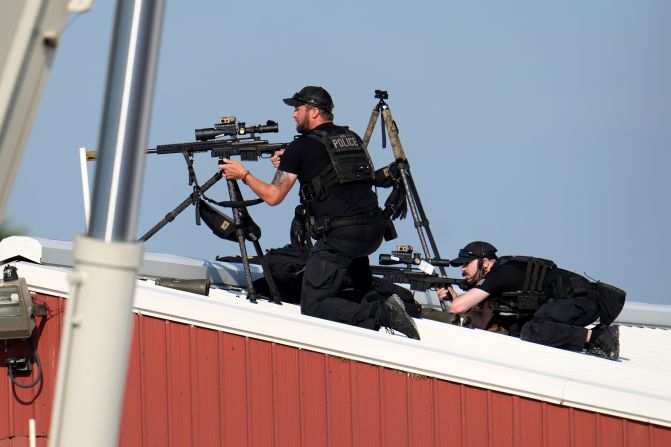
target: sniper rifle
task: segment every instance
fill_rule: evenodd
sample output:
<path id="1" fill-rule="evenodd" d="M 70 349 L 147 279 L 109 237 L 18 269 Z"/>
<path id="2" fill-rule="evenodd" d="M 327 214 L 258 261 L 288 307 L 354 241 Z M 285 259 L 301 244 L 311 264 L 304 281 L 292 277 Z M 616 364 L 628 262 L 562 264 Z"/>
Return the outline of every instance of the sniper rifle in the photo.
<path id="1" fill-rule="evenodd" d="M 415 269 L 408 269 L 400 267 L 382 266 L 377 266 L 370 266 L 373 275 L 380 276 L 384 279 L 394 283 L 409 284 L 410 290 L 417 291 L 435 290 L 441 288 L 445 288 L 452 285 L 456 285 L 462 289 L 468 286 L 465 279 L 449 278 L 441 277 L 436 274 L 427 274 L 422 271 Z"/>
<path id="2" fill-rule="evenodd" d="M 398 283 L 409 284 L 411 290 L 423 291 L 430 290 L 456 285 L 461 288 L 467 288 L 467 283 L 465 279 L 457 279 L 438 276 L 434 271 L 436 266 L 449 266 L 449 260 L 436 258 L 432 259 L 428 258 L 422 258 L 419 253 L 414 253 L 411 246 L 400 246 L 390 254 L 379 254 L 379 266 L 371 266 L 371 270 L 374 275 L 380 275 L 385 279 L 394 283 Z M 405 267 L 392 267 L 400 264 L 405 264 Z"/>
<path id="3" fill-rule="evenodd" d="M 239 155 L 243 161 L 256 161 L 260 158 L 269 158 L 276 151 L 285 149 L 289 143 L 270 143 L 255 135 L 257 133 L 278 132 L 278 126 L 276 122 L 268 120 L 266 124 L 247 127 L 244 123 L 235 123 L 235 117 L 222 117 L 219 123 L 215 124 L 213 128 L 195 129 L 195 136 L 198 141 L 159 145 L 152 149 L 147 149 L 146 154 L 168 154 L 181 153 L 190 155 L 199 152 L 210 152 L 212 157 L 216 157 L 220 159 Z M 240 135 L 249 135 L 241 138 Z"/>
<path id="4" fill-rule="evenodd" d="M 221 159 L 239 155 L 243 161 L 256 161 L 260 158 L 269 158 L 275 152 L 286 148 L 289 143 L 270 143 L 257 137 L 255 133 L 278 132 L 278 124 L 270 120 L 264 125 L 247 126 L 243 123 L 237 123 L 235 116 L 222 117 L 212 128 L 195 129 L 196 142 L 190 142 L 159 145 L 145 152 L 149 154 L 167 154 L 182 153 L 185 159 L 188 171 L 189 185 L 193 187 L 192 193 L 158 223 L 140 238 L 143 242 L 148 239 L 190 205 L 196 205 L 196 224 L 200 225 L 201 217 L 217 236 L 229 240 L 238 242 L 247 286 L 247 298 L 252 302 L 256 302 L 256 292 L 254 288 L 245 244 L 245 240 L 251 241 L 259 257 L 264 256 L 259 241 L 261 234 L 260 228 L 253 221 L 247 210 L 248 206 L 262 203 L 261 199 L 243 200 L 237 181 L 227 179 L 229 201 L 216 202 L 204 196 L 204 192 L 224 177 L 219 169 L 204 185 L 199 186 L 193 165 L 193 153 L 210 152 L 211 156 Z M 273 300 L 280 305 L 280 297 L 274 282 L 268 272 L 264 271 Z M 205 201 L 232 208 L 233 215 L 232 219 L 208 205 Z"/>

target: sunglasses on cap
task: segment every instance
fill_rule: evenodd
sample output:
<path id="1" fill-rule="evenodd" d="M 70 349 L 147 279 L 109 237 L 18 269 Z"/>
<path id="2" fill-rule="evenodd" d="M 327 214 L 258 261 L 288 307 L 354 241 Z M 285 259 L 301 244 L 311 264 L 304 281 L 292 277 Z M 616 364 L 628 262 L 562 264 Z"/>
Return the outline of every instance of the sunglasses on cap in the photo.
<path id="1" fill-rule="evenodd" d="M 308 104 L 316 106 L 318 106 L 317 102 L 314 99 L 301 97 L 300 92 L 296 92 L 292 97 L 292 99 Z"/>
<path id="2" fill-rule="evenodd" d="M 459 258 L 474 258 L 483 257 L 468 250 L 464 249 L 460 249 L 458 255 Z"/>
<path id="3" fill-rule="evenodd" d="M 492 252 L 488 252 L 481 254 L 477 254 L 471 251 L 464 249 L 460 249 L 458 255 L 459 258 L 494 258 L 496 257 L 494 253 Z"/>

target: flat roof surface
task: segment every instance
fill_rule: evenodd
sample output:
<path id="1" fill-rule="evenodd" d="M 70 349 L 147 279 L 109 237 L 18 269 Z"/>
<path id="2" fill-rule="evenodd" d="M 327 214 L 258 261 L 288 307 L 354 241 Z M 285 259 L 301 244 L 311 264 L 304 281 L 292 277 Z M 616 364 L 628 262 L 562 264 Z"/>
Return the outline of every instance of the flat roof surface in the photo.
<path id="1" fill-rule="evenodd" d="M 207 297 L 158 286 L 152 280 L 138 280 L 133 311 L 138 313 L 255 338 L 454 382 L 466 384 L 568 406 L 671 427 L 671 329 L 624 324 L 621 328 L 621 358 L 617 362 L 526 342 L 516 338 L 479 330 L 463 328 L 429 320 L 416 320 L 422 340 L 411 340 L 400 334 L 390 334 L 382 330 L 377 332 L 302 315 L 298 306 L 289 304 L 278 305 L 264 300 L 254 304 L 246 300 L 243 292 L 212 289 Z M 62 297 L 67 297 L 69 268 L 43 265 L 17 260 L 18 275 L 25 277 L 31 290 Z"/>

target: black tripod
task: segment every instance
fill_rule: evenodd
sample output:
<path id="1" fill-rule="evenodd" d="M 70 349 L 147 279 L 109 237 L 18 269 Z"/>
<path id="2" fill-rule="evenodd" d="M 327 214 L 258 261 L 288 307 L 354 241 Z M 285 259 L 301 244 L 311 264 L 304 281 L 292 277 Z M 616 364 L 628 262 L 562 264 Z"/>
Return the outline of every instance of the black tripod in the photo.
<path id="1" fill-rule="evenodd" d="M 235 237 L 239 245 L 242 264 L 247 285 L 247 299 L 253 303 L 257 303 L 257 294 L 253 282 L 245 240 L 252 240 L 258 259 L 263 260 L 263 253 L 259 240 L 260 232 L 252 220 L 247 210 L 247 207 L 263 202 L 259 199 L 244 201 L 236 180 L 227 180 L 228 189 L 230 201 L 220 202 L 214 202 L 219 205 L 232 208 L 235 227 Z M 193 165 L 193 157 L 191 153 L 183 153 L 185 158 L 189 175 L 189 185 L 193 187 L 193 191 L 190 195 L 140 238 L 139 241 L 146 241 L 188 207 L 193 204 L 196 208 L 196 223 L 200 226 L 200 216 L 199 207 L 202 199 L 206 198 L 203 194 L 223 177 L 220 170 L 201 186 L 198 184 Z M 281 304 L 280 296 L 271 274 L 264 267 L 263 274 L 268 284 L 272 300 L 277 304 Z"/>
<path id="2" fill-rule="evenodd" d="M 409 164 L 398 135 L 398 129 L 388 106 L 384 100 L 388 98 L 388 92 L 380 90 L 375 90 L 375 97 L 380 100 L 373 110 L 363 140 L 364 144 L 367 148 L 380 113 L 382 114 L 381 128 L 382 134 L 382 147 L 386 148 L 386 137 L 385 130 L 389 135 L 398 173 L 405 190 L 407 203 L 410 209 L 421 243 L 425 259 L 441 259 L 439 253 L 417 190 L 411 174 Z M 444 266 L 439 266 L 441 274 L 446 277 L 446 272 Z M 445 304 L 441 301 L 442 309 L 446 310 Z M 427 246 L 427 237 L 429 242 Z"/>

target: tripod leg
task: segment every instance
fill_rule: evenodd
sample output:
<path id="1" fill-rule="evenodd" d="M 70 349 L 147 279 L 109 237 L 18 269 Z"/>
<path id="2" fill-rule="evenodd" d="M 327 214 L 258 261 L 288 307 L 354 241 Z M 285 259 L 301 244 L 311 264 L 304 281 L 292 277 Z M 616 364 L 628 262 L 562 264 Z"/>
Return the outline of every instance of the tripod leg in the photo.
<path id="1" fill-rule="evenodd" d="M 372 112 L 366 131 L 363 138 L 364 147 L 367 147 L 373 132 L 376 123 L 379 115 L 378 107 L 375 107 Z"/>
<path id="2" fill-rule="evenodd" d="M 425 229 L 431 247 L 435 258 L 441 258 L 436 244 L 429 226 L 429 221 L 426 215 L 418 194 L 414 181 L 411 174 L 409 170 L 407 172 L 407 181 L 410 188 L 416 204 L 423 228 Z M 445 275 L 444 267 L 440 267 L 442 275 Z"/>
<path id="3" fill-rule="evenodd" d="M 406 164 L 399 169 L 401 174 L 401 178 L 406 191 L 407 199 L 425 256 L 432 257 L 424 235 L 426 233 L 435 257 L 439 258 L 440 256 L 427 219 L 416 188 L 407 164 Z M 383 121 L 385 122 L 396 160 L 408 161 L 398 134 L 390 109 L 385 105 L 382 110 Z M 446 276 L 445 267 L 441 266 L 439 268 L 442 275 Z M 441 301 L 441 306 L 443 311 L 447 310 L 445 304 Z"/>
<path id="4" fill-rule="evenodd" d="M 242 207 L 234 207 L 233 209 L 238 212 L 238 216 L 240 223 L 235 222 L 239 230 L 241 230 L 244 237 L 243 241 L 247 239 L 251 240 L 256 251 L 257 256 L 261 262 L 262 270 L 267 283 L 272 300 L 277 304 L 282 304 L 280 295 L 274 280 L 269 269 L 264 262 L 263 252 L 258 238 L 254 232 L 252 225 L 254 225 L 246 206 Z M 237 182 L 233 181 L 232 189 L 234 193 L 232 197 L 236 197 L 236 200 L 242 201 L 242 195 Z M 251 292 L 256 293 L 255 289 L 251 283 L 249 285 Z"/>
<path id="5" fill-rule="evenodd" d="M 433 253 L 433 257 L 437 258 L 441 258 L 434 238 L 429 225 L 429 221 L 426 215 L 420 199 L 410 171 L 406 169 L 406 179 L 410 192 L 410 194 L 417 210 L 421 227 L 425 230 L 427 238 L 429 239 L 429 244 Z M 441 273 L 445 276 L 445 271 L 443 266 L 440 266 Z"/>
<path id="6" fill-rule="evenodd" d="M 413 218 L 414 224 L 417 230 L 424 253 L 426 257 L 431 257 L 431 252 L 429 251 L 427 243 L 422 230 L 423 223 L 420 217 L 415 196 L 413 195 L 408 181 L 409 173 L 406 168 L 402 167 L 399 170 L 402 182 L 406 191 L 406 198 Z"/>
<path id="7" fill-rule="evenodd" d="M 244 273 L 248 288 L 247 294 L 247 298 L 251 303 L 256 303 L 256 292 L 253 284 L 245 240 L 245 232 L 242 226 L 242 218 L 240 208 L 232 208 L 233 212 L 234 222 L 237 228 L 236 233 L 240 249 L 240 253 L 243 266 Z M 227 180 L 229 195 L 231 201 L 236 201 L 241 200 L 238 186 L 235 180 Z"/>
<path id="8" fill-rule="evenodd" d="M 174 209 L 170 213 L 166 214 L 165 218 L 163 219 L 137 240 L 139 241 L 146 241 L 166 225 L 170 222 L 190 205 L 195 203 L 200 198 L 200 194 L 202 194 L 222 178 L 221 172 L 219 170 L 214 176 L 209 179 L 206 183 L 201 186 L 199 190 L 194 192 Z"/>
<path id="9" fill-rule="evenodd" d="M 264 257 L 260 243 L 258 239 L 253 241 L 254 246 L 262 267 L 264 276 L 268 285 L 271 297 L 274 303 L 278 304 L 282 304 L 280 295 L 274 280 L 271 273 L 267 267 L 264 261 Z"/>
<path id="10" fill-rule="evenodd" d="M 414 181 L 407 165 L 400 169 L 402 181 L 406 190 L 406 196 L 420 240 L 424 251 L 425 257 L 430 257 L 441 258 L 432 233 L 430 229 L 429 223 L 420 200 Z M 442 276 L 446 276 L 446 271 L 444 266 L 438 266 Z M 430 251 L 423 233 L 426 233 L 432 251 Z M 443 311 L 447 311 L 444 301 L 439 301 Z M 433 252 L 434 257 L 430 254 Z"/>
<path id="11" fill-rule="evenodd" d="M 414 221 L 420 237 L 420 240 L 426 257 L 432 257 L 427 245 L 425 237 L 421 229 L 425 228 L 435 257 L 439 257 L 438 251 L 432 234 L 429 228 L 429 224 L 408 166 L 409 165 L 405 164 L 398 167 L 402 177 L 401 178 L 405 188 L 408 201 Z M 396 159 L 406 161 L 407 159 L 403 148 L 389 107 L 385 105 L 382 110 L 383 119 L 386 125 Z M 441 267 L 441 273 L 445 276 L 445 269 Z"/>
<path id="12" fill-rule="evenodd" d="M 391 143 L 394 156 L 396 160 L 405 160 L 407 159 L 400 140 L 390 109 L 385 105 L 382 110 L 382 114 L 387 130 Z"/>

